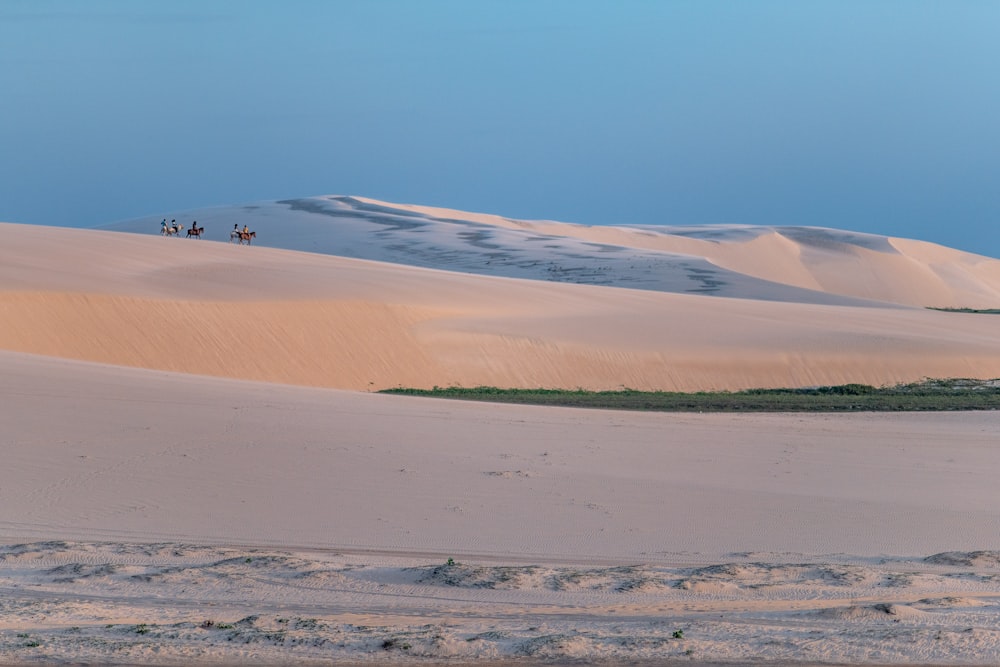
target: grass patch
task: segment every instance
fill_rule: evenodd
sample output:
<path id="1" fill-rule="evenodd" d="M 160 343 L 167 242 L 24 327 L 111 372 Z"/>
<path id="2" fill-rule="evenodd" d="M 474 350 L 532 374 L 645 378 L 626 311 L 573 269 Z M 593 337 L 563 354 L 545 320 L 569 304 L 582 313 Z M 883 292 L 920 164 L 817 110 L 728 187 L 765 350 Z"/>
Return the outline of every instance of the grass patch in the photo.
<path id="1" fill-rule="evenodd" d="M 1000 314 L 1000 308 L 984 309 L 962 308 L 940 307 L 926 307 L 929 309 L 938 311 L 949 312 L 984 314 Z"/>
<path id="2" fill-rule="evenodd" d="M 701 412 L 799 412 L 1000 410 L 1000 380 L 946 379 L 882 387 L 859 384 L 805 388 L 771 389 L 755 389 L 733 392 L 698 392 L 692 393 L 631 390 L 598 391 L 551 389 L 506 389 L 480 386 L 471 388 L 455 387 L 424 389 L 398 388 L 383 390 L 379 393 L 494 402 L 553 406 L 648 411 Z"/>

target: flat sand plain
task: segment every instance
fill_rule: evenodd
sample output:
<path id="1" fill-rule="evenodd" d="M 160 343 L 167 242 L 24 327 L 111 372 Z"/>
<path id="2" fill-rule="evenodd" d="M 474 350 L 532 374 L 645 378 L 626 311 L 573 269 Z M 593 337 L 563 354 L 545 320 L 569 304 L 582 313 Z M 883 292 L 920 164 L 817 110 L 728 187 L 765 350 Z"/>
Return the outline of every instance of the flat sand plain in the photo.
<path id="1" fill-rule="evenodd" d="M 653 414 L 444 402 L 370 393 L 389 386 L 475 385 L 708 389 L 1000 376 L 1000 330 L 992 316 L 934 312 L 912 304 L 912 280 L 888 287 L 824 291 L 811 261 L 784 276 L 743 273 L 793 262 L 786 253 L 739 259 L 735 244 L 824 254 L 828 265 L 846 254 L 857 268 L 890 256 L 872 275 L 904 263 L 947 295 L 947 305 L 989 307 L 997 261 L 917 243 L 873 238 L 804 230 L 779 238 L 742 228 L 689 231 L 673 240 L 632 229 L 662 265 L 708 259 L 658 247 L 695 242 L 730 258 L 721 293 L 695 293 L 665 272 L 643 288 L 618 287 L 606 270 L 603 283 L 467 273 L 328 253 L 337 235 L 312 227 L 317 252 L 109 231 L 7 226 L 0 260 L 0 663 L 201 664 L 468 662 L 994 664 L 1000 661 L 999 422 L 994 413 L 878 414 Z M 267 233 L 283 224 L 303 242 L 307 214 L 337 226 L 328 203 L 383 231 L 393 216 L 419 221 L 423 243 L 436 232 L 443 248 L 451 237 L 443 225 L 460 224 L 467 242 L 502 244 L 472 224 L 588 244 L 597 263 L 620 231 L 526 222 L 326 197 L 319 213 L 274 206 Z M 768 299 L 741 293 L 739 275 L 756 291 L 774 283 Z M 379 242 L 399 248 L 399 228 Z"/>

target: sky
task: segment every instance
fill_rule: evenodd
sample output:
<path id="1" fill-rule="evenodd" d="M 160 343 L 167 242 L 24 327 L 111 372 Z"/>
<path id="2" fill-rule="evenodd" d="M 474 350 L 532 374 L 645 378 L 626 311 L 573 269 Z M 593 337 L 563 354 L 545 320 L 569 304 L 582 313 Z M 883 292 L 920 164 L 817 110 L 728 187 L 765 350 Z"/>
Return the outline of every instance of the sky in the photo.
<path id="1" fill-rule="evenodd" d="M 345 194 L 533 219 L 549 219 L 586 224 L 745 224 L 822 226 L 926 240 L 1000 258 L 1000 2 L 951 0 L 689 0 L 0 0 L 0 221 L 81 227 L 199 207 L 329 194 Z"/>

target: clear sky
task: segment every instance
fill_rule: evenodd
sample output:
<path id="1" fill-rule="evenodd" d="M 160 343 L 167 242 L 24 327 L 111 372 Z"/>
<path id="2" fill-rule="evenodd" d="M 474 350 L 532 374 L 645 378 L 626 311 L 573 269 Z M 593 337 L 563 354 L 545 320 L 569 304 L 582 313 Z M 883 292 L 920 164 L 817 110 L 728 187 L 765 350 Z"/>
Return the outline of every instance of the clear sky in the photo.
<path id="1" fill-rule="evenodd" d="M 196 207 L 336 193 L 502 214 L 592 224 L 758 224 L 815 225 L 918 238 L 1000 258 L 1000 1 L 779 0 L 0 0 L 0 220 L 81 227 Z"/>

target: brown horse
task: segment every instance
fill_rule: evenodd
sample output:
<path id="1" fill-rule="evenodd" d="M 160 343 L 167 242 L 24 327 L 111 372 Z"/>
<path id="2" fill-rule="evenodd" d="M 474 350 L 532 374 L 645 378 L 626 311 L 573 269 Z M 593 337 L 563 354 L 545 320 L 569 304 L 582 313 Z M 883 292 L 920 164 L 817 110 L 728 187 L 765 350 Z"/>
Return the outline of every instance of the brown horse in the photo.
<path id="1" fill-rule="evenodd" d="M 187 238 L 193 237 L 200 238 L 200 237 L 204 230 L 203 225 L 202 227 L 192 226 L 193 227 L 187 230 Z"/>
<path id="2" fill-rule="evenodd" d="M 248 232 L 240 232 L 240 242 L 241 246 L 245 241 L 249 246 L 251 243 L 251 239 L 256 237 L 256 231 L 250 231 Z"/>

